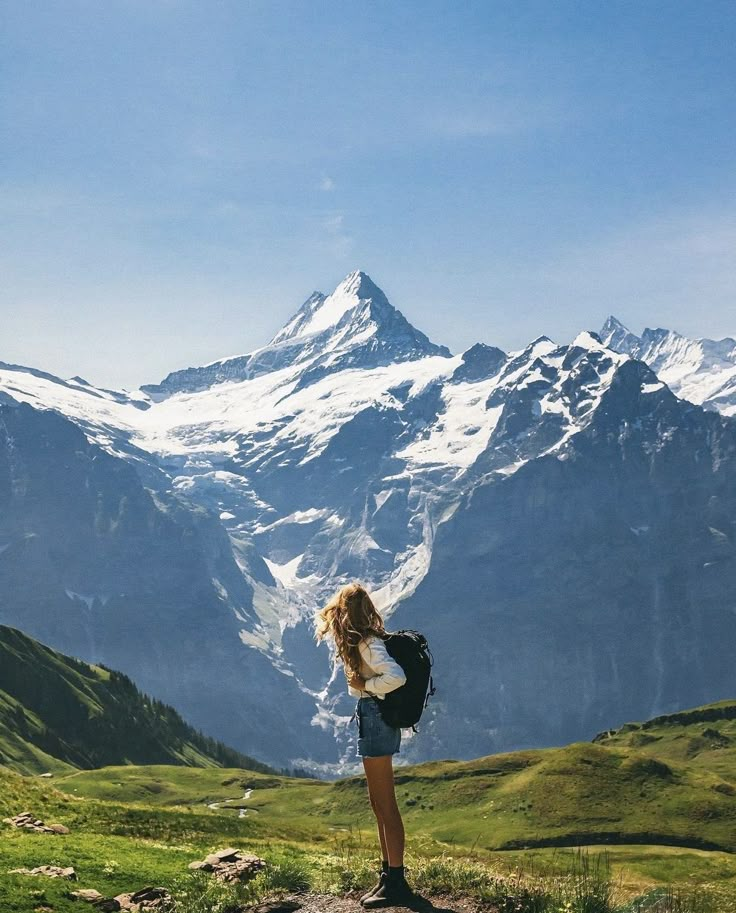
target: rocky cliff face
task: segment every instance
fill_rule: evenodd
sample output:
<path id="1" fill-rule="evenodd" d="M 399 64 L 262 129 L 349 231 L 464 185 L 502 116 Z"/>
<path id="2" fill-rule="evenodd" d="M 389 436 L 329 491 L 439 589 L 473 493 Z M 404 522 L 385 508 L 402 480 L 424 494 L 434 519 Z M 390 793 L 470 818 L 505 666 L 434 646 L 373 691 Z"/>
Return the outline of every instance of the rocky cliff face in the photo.
<path id="1" fill-rule="evenodd" d="M 21 405 L 0 405 L 0 622 L 14 625 L 70 654 L 126 671 L 143 690 L 173 703 L 205 732 L 256 748 L 260 758 L 282 758 L 284 730 L 293 727 L 294 711 L 310 718 L 312 703 L 257 650 L 245 648 L 239 638 L 240 626 L 252 618 L 252 592 L 234 560 L 228 536 L 215 517 L 175 494 L 154 493 L 143 487 L 133 467 L 92 444 L 75 425 L 58 414 Z M 321 755 L 307 727 L 292 734 L 306 754 Z"/>
<path id="2" fill-rule="evenodd" d="M 1 618 L 71 653 L 118 667 L 217 737 L 271 763 L 343 767 L 355 762 L 355 731 L 347 724 L 352 708 L 341 673 L 331 675 L 327 649 L 314 647 L 311 614 L 341 585 L 356 577 L 368 585 L 394 627 L 416 626 L 428 634 L 437 659 L 438 694 L 420 739 L 406 738 L 402 758 L 471 757 L 506 748 L 587 738 L 613 721 L 648 716 L 730 695 L 736 683 L 724 644 L 734 632 L 734 422 L 674 396 L 655 371 L 629 353 L 634 335 L 607 325 L 607 339 L 585 331 L 567 346 L 543 336 L 510 355 L 484 342 L 455 357 L 412 327 L 364 273 L 352 273 L 330 296 L 316 292 L 263 350 L 171 375 L 160 384 L 119 393 L 13 366 L 0 366 L 6 428 L 0 449 L 7 510 L 0 533 Z"/>
<path id="3" fill-rule="evenodd" d="M 649 375 L 641 363 L 630 362 L 621 367 L 589 425 L 555 453 L 527 463 L 508 479 L 487 481 L 475 488 L 451 518 L 437 530 L 429 571 L 413 595 L 398 607 L 402 626 L 418 626 L 428 635 L 436 658 L 440 690 L 425 731 L 435 755 L 457 744 L 465 754 L 581 739 L 603 727 L 606 719 L 635 719 L 734 693 L 735 680 L 731 646 L 736 636 L 736 552 L 734 544 L 736 431 L 732 423 L 679 401 L 664 386 L 653 393 L 642 393 Z"/>

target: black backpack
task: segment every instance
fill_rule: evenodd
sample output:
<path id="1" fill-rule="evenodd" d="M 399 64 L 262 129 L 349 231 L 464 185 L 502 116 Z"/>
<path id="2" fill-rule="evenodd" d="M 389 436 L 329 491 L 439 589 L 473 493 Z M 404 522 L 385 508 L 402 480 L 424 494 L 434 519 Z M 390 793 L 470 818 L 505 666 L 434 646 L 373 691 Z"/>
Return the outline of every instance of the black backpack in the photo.
<path id="1" fill-rule="evenodd" d="M 385 636 L 384 642 L 388 653 L 402 668 L 407 679 L 404 685 L 386 694 L 378 703 L 382 719 L 391 727 L 406 728 L 411 727 L 416 732 L 416 725 L 428 703 L 429 697 L 435 694 L 431 670 L 433 658 L 426 639 L 422 634 L 416 631 L 403 629 Z"/>

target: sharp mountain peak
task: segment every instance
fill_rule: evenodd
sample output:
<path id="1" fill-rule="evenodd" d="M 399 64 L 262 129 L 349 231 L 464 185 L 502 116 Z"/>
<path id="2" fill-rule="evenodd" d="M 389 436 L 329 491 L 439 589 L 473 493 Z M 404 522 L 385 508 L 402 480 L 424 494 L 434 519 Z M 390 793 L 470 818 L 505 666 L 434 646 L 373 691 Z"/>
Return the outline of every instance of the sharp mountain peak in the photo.
<path id="1" fill-rule="evenodd" d="M 180 392 L 198 392 L 222 382 L 248 379 L 288 367 L 303 366 L 304 375 L 299 381 L 300 388 L 327 373 L 350 367 L 371 367 L 435 355 L 451 357 L 451 352 L 444 346 L 434 344 L 426 335 L 417 329 L 388 300 L 384 293 L 363 270 L 354 270 L 347 275 L 328 296 L 316 290 L 264 347 L 243 355 L 216 361 L 204 366 L 172 372 L 159 384 L 140 387 L 151 398 L 158 399 Z"/>
<path id="2" fill-rule="evenodd" d="M 394 307 L 389 303 L 384 293 L 364 271 L 354 270 L 345 277 L 329 295 L 315 290 L 287 323 L 275 334 L 269 345 L 277 345 L 286 341 L 325 333 L 344 323 L 347 314 L 354 312 L 353 316 L 358 324 L 371 317 L 375 319 L 377 310 L 386 313 L 396 312 Z M 364 308 L 367 303 L 375 304 L 376 308 Z"/>

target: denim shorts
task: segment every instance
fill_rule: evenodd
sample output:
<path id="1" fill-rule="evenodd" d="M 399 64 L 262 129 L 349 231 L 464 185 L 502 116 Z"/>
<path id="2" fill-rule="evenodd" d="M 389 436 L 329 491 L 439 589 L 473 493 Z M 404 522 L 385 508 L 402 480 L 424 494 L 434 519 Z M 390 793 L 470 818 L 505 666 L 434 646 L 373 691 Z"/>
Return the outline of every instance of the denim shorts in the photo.
<path id="1" fill-rule="evenodd" d="M 358 727 L 357 757 L 376 757 L 395 754 L 399 752 L 401 737 L 401 728 L 389 726 L 383 719 L 380 712 L 379 699 L 370 697 L 361 697 L 358 701 L 356 707 L 356 719 Z"/>

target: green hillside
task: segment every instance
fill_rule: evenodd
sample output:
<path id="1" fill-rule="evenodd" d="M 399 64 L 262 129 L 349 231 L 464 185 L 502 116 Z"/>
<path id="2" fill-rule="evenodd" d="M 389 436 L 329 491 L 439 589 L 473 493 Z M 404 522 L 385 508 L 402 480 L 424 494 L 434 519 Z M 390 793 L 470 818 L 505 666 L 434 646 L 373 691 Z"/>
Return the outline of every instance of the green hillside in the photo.
<path id="1" fill-rule="evenodd" d="M 728 746 L 736 742 L 736 703 L 723 702 L 644 724 L 629 724 L 614 734 L 560 748 L 519 751 L 467 761 L 433 761 L 396 769 L 396 791 L 408 829 L 446 845 L 470 845 L 490 851 L 518 848 L 588 844 L 654 844 L 736 852 L 736 750 Z M 291 827 L 305 834 L 356 826 L 371 828 L 371 812 L 365 802 L 366 781 L 362 775 L 331 782 L 260 775 L 250 771 L 177 769 L 165 766 L 121 766 L 62 774 L 56 781 L 60 789 L 82 796 L 127 804 L 142 803 L 160 808 L 213 806 L 220 815 L 249 815 L 276 828 Z"/>
<path id="2" fill-rule="evenodd" d="M 203 735 L 184 722 L 177 712 L 170 707 L 141 693 L 125 674 L 82 662 L 52 650 L 15 629 L 0 625 L 0 763 L 21 773 L 62 772 L 77 768 L 96 768 L 119 764 L 157 764 L 242 767 L 269 772 L 270 768 Z"/>
<path id="3" fill-rule="evenodd" d="M 605 732 L 590 741 L 559 748 L 520 751 L 467 761 L 433 761 L 396 769 L 397 795 L 409 829 L 443 845 L 470 845 L 486 851 L 585 844 L 651 844 L 736 852 L 736 701 L 725 701 Z M 262 824 L 308 837 L 355 826 L 371 829 L 373 816 L 365 802 L 366 780 L 359 775 L 333 782 L 276 776 L 276 772 L 195 732 L 170 708 L 141 694 L 126 676 L 65 657 L 13 629 L 0 627 L 0 763 L 23 773 L 55 772 L 54 784 L 68 794 L 132 807 L 205 809 L 223 816 L 256 818 Z"/>
<path id="4" fill-rule="evenodd" d="M 305 886 L 337 894 L 370 883 L 375 861 L 375 828 L 363 775 L 330 782 L 284 776 L 193 731 L 172 709 L 140 693 L 126 676 L 61 655 L 13 629 L 0 627 L 0 819 L 27 810 L 45 820 L 66 825 L 71 833 L 60 838 L 28 833 L 0 824 L 0 908 L 5 913 L 24 913 L 42 906 L 59 913 L 76 910 L 63 885 L 39 883 L 9 872 L 15 867 L 52 861 L 76 866 L 82 883 L 107 895 L 151 883 L 166 884 L 179 899 L 177 913 L 199 913 L 209 888 L 187 869 L 189 862 L 227 844 L 264 856 L 271 868 L 245 894 L 222 897 L 223 908 Z M 480 900 L 499 899 L 499 908 L 531 912 L 579 909 L 565 904 L 573 883 L 592 891 L 588 876 L 571 876 L 579 846 L 594 860 L 605 860 L 624 902 L 582 907 L 606 913 L 632 913 L 631 898 L 659 897 L 673 885 L 685 900 L 652 909 L 690 913 L 736 913 L 736 701 L 724 701 L 604 732 L 593 740 L 556 748 L 519 751 L 466 761 L 446 760 L 396 767 L 396 792 L 406 826 L 408 867 L 416 882 L 428 891 L 469 893 Z M 39 772 L 53 772 L 52 781 L 37 777 Z"/>
<path id="5" fill-rule="evenodd" d="M 657 844 L 736 852 L 736 800 L 727 780 L 717 774 L 673 762 L 663 762 L 626 747 L 606 748 L 588 742 L 564 747 L 491 756 L 469 762 L 440 761 L 399 768 L 396 773 L 396 791 L 407 829 L 448 846 L 459 844 L 492 851 L 520 848 L 588 844 Z M 156 767 L 119 768 L 78 772 L 61 778 L 56 785 L 77 795 L 125 803 L 144 803 L 161 807 L 199 807 L 216 804 L 219 813 L 235 817 L 243 809 L 261 823 L 309 834 L 357 826 L 370 830 L 373 819 L 365 801 L 366 783 L 362 775 L 333 782 L 268 777 L 234 771 L 198 771 Z"/>
<path id="6" fill-rule="evenodd" d="M 585 846 L 592 859 L 607 859 L 625 901 L 674 885 L 688 900 L 655 909 L 683 913 L 736 913 L 736 762 L 730 748 L 734 702 L 722 702 L 645 723 L 630 724 L 587 743 L 491 756 L 470 761 L 446 760 L 396 768 L 396 791 L 406 825 L 408 870 L 426 890 L 465 891 L 482 898 L 501 888 L 515 900 L 500 908 L 527 911 L 589 910 L 632 913 L 628 904 L 571 907 L 554 900 L 557 875 L 567 884 L 577 846 Z M 31 861 L 77 865 L 83 883 L 107 894 L 149 882 L 169 885 L 183 897 L 194 897 L 199 889 L 187 870 L 188 862 L 220 846 L 237 846 L 265 857 L 271 864 L 270 874 L 252 888 L 259 896 L 304 885 L 336 893 L 371 882 L 375 860 L 375 823 L 368 804 L 365 779 L 360 775 L 332 782 L 294 778 L 238 768 L 127 764 L 95 769 L 61 769 L 51 782 L 0 770 L 0 817 L 29 809 L 43 819 L 68 825 L 72 834 L 56 839 L 6 829 L 0 842 L 0 872 Z M 0 910 L 21 913 L 34 887 L 20 876 L 0 877 Z M 63 887 L 44 886 L 46 899 L 58 913 L 71 913 L 75 907 L 64 899 Z M 535 884 L 553 900 L 537 906 L 522 892 Z"/>
<path id="7" fill-rule="evenodd" d="M 628 723 L 616 730 L 610 730 L 600 734 L 594 740 L 597 744 L 607 747 L 625 747 L 634 749 L 645 755 L 684 764 L 693 769 L 711 771 L 736 787 L 736 701 L 728 700 L 656 718 L 640 723 Z"/>

